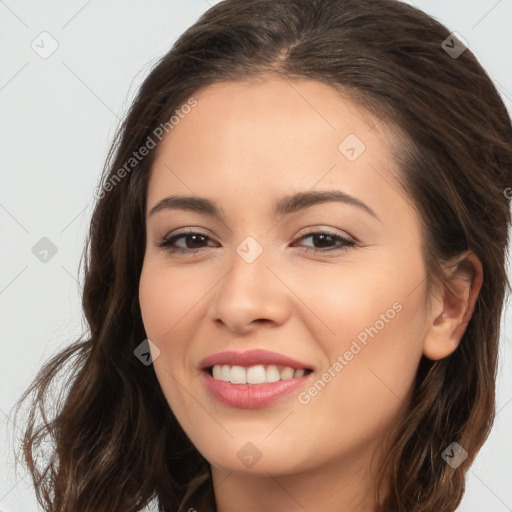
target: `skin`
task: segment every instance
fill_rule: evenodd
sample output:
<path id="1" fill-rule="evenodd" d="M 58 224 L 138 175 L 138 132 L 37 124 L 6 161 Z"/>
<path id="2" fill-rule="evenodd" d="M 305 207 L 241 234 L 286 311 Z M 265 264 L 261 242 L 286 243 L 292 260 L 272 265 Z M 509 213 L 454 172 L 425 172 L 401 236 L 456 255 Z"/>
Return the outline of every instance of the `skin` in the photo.
<path id="1" fill-rule="evenodd" d="M 464 301 L 458 301 L 441 286 L 435 287 L 428 302 L 425 265 L 422 257 L 420 223 L 410 201 L 398 184 L 390 143 L 390 128 L 325 84 L 310 80 L 291 81 L 264 75 L 255 81 L 216 84 L 194 95 L 199 104 L 161 141 L 151 173 L 147 196 L 147 245 L 140 282 L 139 299 L 147 336 L 160 350 L 153 367 L 169 404 L 188 437 L 211 464 L 219 512 L 344 510 L 348 512 L 377 510 L 370 494 L 375 482 L 371 461 L 378 462 L 381 448 L 406 407 L 418 364 L 423 354 L 435 360 L 448 355 L 458 346 L 481 283 L 481 268 L 475 256 L 468 255 L 476 269 L 475 279 L 458 279 Z M 300 403 L 296 392 L 265 408 L 252 410 L 229 407 L 214 400 L 204 385 L 198 365 L 203 357 L 226 350 L 268 349 L 307 363 L 314 371 L 304 392 L 349 349 L 356 337 L 397 303 L 402 308 L 307 404 Z M 353 205 L 327 201 L 282 217 L 272 213 L 273 202 L 290 193 L 310 190 L 341 190 L 367 204 L 378 218 Z M 162 210 L 150 216 L 150 209 L 170 194 L 202 196 L 217 202 L 225 212 L 225 220 L 186 210 Z M 198 245 L 184 237 L 175 243 L 181 248 L 208 247 L 205 251 L 187 254 L 171 253 L 155 244 L 190 227 L 210 237 Z M 324 253 L 306 252 L 307 248 L 322 248 L 320 240 L 302 235 L 325 230 L 355 241 L 355 245 Z M 355 134 L 367 148 L 352 162 L 337 147 L 350 134 Z M 246 262 L 235 250 L 250 235 L 264 250 L 253 263 Z M 249 469 L 236 455 L 248 441 L 257 447 L 262 457 Z M 339 247 L 332 239 L 326 247 Z"/>

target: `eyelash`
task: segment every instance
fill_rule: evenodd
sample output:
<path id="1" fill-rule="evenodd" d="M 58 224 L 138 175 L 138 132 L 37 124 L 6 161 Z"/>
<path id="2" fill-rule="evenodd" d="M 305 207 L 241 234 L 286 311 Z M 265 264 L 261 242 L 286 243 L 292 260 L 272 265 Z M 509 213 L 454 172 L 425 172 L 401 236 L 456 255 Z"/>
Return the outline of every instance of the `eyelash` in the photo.
<path id="1" fill-rule="evenodd" d="M 209 239 L 209 237 L 203 233 L 194 231 L 188 231 L 186 232 L 179 233 L 169 238 L 165 237 L 159 242 L 155 243 L 156 246 L 165 250 L 171 253 L 190 254 L 195 254 L 207 250 L 209 247 L 205 247 L 193 249 L 187 249 L 172 247 L 172 246 L 177 240 L 191 236 L 196 235 Z M 341 242 L 342 246 L 321 249 L 309 247 L 304 248 L 306 252 L 312 252 L 316 254 L 321 253 L 325 253 L 333 251 L 341 251 L 346 250 L 355 245 L 355 242 L 336 234 L 325 231 L 313 231 L 300 236 L 298 240 L 302 240 L 314 236 L 326 235 L 332 238 L 334 241 Z"/>

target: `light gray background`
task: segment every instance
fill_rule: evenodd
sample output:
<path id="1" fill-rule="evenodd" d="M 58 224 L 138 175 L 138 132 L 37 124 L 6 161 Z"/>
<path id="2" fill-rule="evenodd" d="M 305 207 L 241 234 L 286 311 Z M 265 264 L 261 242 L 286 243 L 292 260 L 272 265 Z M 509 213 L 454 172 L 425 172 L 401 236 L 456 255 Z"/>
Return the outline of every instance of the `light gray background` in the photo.
<path id="1" fill-rule="evenodd" d="M 44 1 L 0 0 L 0 160 L 1 164 L 0 219 L 2 249 L 0 253 L 1 360 L 0 379 L 0 512 L 32 512 L 39 511 L 27 472 L 21 470 L 16 479 L 13 467 L 11 432 L 19 428 L 7 419 L 12 406 L 45 360 L 59 348 L 76 339 L 83 329 L 78 266 L 92 209 L 94 190 L 119 117 L 125 112 L 138 86 L 156 61 L 197 17 L 217 1 L 210 0 L 122 1 L 118 0 Z M 511 309 L 508 305 L 504 317 L 495 427 L 468 476 L 468 487 L 460 512 L 512 512 L 511 464 L 512 460 L 512 355 Z M 461 34 L 493 78 L 512 112 L 512 0 L 415 0 L 414 4 Z M 60 46 L 48 59 L 42 59 L 30 46 L 42 31 L 48 31 Z M 43 237 L 48 237 L 58 248 L 58 253 L 45 264 L 35 257 L 31 248 Z"/>

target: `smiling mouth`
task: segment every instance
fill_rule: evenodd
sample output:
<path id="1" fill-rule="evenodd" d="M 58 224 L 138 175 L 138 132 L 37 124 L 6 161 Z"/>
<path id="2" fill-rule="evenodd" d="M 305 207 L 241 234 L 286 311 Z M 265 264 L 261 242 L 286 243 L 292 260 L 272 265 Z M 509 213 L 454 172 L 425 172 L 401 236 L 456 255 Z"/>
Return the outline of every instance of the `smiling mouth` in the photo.
<path id="1" fill-rule="evenodd" d="M 205 369 L 214 379 L 234 384 L 247 384 L 251 385 L 270 383 L 300 378 L 311 373 L 314 370 L 308 369 L 295 369 L 289 366 L 275 365 L 255 365 L 246 367 L 242 366 L 225 364 L 217 364 L 209 367 Z"/>

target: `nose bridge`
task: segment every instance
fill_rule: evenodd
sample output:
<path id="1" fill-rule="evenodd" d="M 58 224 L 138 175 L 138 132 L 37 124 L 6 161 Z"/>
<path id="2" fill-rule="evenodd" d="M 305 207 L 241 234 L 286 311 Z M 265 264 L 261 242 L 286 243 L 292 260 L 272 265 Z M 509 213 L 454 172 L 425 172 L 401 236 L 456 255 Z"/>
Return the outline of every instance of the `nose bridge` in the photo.
<path id="1" fill-rule="evenodd" d="M 253 236 L 248 236 L 234 248 L 234 253 L 230 259 L 231 269 L 222 283 L 222 295 L 227 297 L 232 296 L 238 300 L 248 304 L 258 298 L 268 294 L 268 288 L 272 287 L 271 278 L 274 278 L 268 267 L 272 265 L 270 251 L 268 248 L 264 248 Z"/>
<path id="2" fill-rule="evenodd" d="M 230 269 L 221 280 L 215 294 L 215 298 L 211 307 L 210 313 L 212 320 L 220 321 L 235 330 L 242 330 L 248 326 L 255 320 L 265 320 L 277 323 L 283 322 L 287 316 L 287 308 L 286 289 L 270 269 L 272 265 L 271 251 L 265 248 L 253 236 L 247 236 L 235 248 L 230 260 Z"/>

